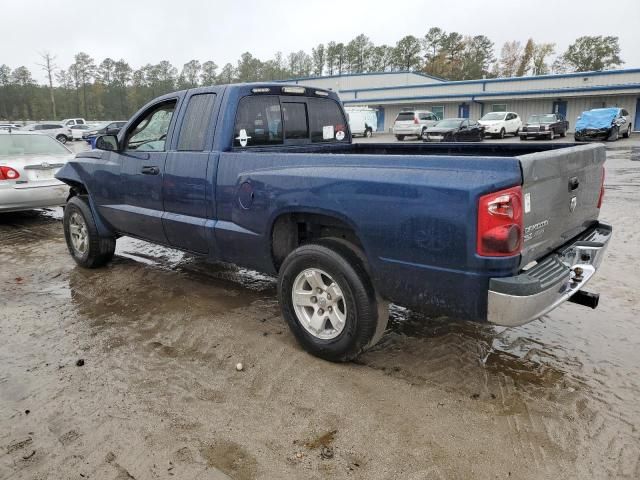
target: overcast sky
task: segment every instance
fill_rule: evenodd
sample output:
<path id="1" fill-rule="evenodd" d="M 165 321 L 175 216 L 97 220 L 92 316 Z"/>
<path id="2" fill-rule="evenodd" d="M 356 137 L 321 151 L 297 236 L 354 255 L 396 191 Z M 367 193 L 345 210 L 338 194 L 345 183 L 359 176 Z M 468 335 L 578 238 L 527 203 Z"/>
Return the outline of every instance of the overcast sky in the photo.
<path id="1" fill-rule="evenodd" d="M 24 65 L 31 69 L 36 79 L 44 79 L 38 68 L 39 52 L 47 50 L 57 56 L 57 66 L 67 68 L 76 52 L 85 51 L 99 63 L 105 57 L 127 60 L 133 68 L 167 59 L 179 68 L 190 59 L 214 60 L 220 67 L 228 62 L 235 64 L 241 53 L 248 51 L 263 60 L 270 59 L 277 50 L 285 54 L 302 49 L 310 53 L 312 46 L 332 40 L 346 42 L 362 32 L 376 44 L 393 44 L 403 36 L 411 34 L 421 38 L 431 26 L 470 35 L 486 34 L 496 45 L 496 55 L 505 41 L 520 40 L 523 44 L 530 37 L 539 42 L 555 42 L 560 53 L 576 38 L 583 35 L 619 35 L 624 67 L 640 67 L 640 0 L 579 0 L 546 1 L 516 0 L 502 1 L 486 0 L 408 1 L 386 0 L 264 1 L 248 0 L 227 2 L 196 0 L 111 0 L 100 2 L 73 0 L 1 1 L 2 19 L 0 62 L 13 68 Z"/>

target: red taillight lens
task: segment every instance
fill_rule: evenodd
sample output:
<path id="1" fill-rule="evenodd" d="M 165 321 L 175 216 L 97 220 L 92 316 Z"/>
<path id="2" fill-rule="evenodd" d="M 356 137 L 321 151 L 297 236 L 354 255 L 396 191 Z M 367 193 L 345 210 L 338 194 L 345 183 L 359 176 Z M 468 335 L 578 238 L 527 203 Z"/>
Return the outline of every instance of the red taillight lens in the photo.
<path id="1" fill-rule="evenodd" d="M 414 117 L 414 124 L 419 124 L 419 122 L 418 118 Z"/>
<path id="2" fill-rule="evenodd" d="M 20 177 L 19 172 L 12 168 L 7 166 L 0 166 L 0 180 L 15 180 L 19 178 Z"/>
<path id="3" fill-rule="evenodd" d="M 603 165 L 602 170 L 601 181 L 600 192 L 597 205 L 597 208 L 600 209 L 602 204 L 605 191 L 604 185 L 605 177 L 605 169 Z"/>
<path id="4" fill-rule="evenodd" d="M 487 256 L 509 256 L 517 254 L 521 250 L 523 238 L 522 188 L 518 186 L 480 197 L 478 205 L 477 250 L 478 255 Z"/>

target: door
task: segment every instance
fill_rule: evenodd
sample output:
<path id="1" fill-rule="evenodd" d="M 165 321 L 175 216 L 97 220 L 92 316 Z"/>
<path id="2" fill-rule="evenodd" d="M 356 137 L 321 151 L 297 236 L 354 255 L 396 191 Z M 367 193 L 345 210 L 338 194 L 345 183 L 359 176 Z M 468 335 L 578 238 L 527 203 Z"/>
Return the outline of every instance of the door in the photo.
<path id="1" fill-rule="evenodd" d="M 385 128 L 385 111 L 384 107 L 378 107 L 377 114 L 377 129 L 376 131 L 380 132 L 384 132 Z"/>
<path id="2" fill-rule="evenodd" d="M 553 113 L 559 114 L 566 118 L 567 112 L 567 101 L 563 101 L 559 100 L 553 103 L 553 107 L 552 112 Z"/>
<path id="3" fill-rule="evenodd" d="M 471 132 L 469 122 L 468 120 L 464 120 L 461 124 L 460 129 L 456 135 L 460 141 L 469 141 L 470 139 Z"/>
<path id="4" fill-rule="evenodd" d="M 200 253 L 209 253 L 210 243 L 207 232 L 206 223 L 208 218 L 215 218 L 213 198 L 215 198 L 215 183 L 218 154 L 210 154 L 214 130 L 213 114 L 217 96 L 215 92 L 192 94 L 182 103 L 186 105 L 176 123 L 180 125 L 175 144 L 175 148 L 171 148 L 167 155 L 164 174 L 163 205 L 164 212 L 162 221 L 168 244 L 178 248 Z"/>
<path id="5" fill-rule="evenodd" d="M 459 118 L 463 118 L 468 119 L 469 117 L 469 105 L 465 103 L 459 105 Z"/>
<path id="6" fill-rule="evenodd" d="M 635 117 L 632 128 L 633 128 L 633 131 L 640 131 L 640 98 L 638 98 L 637 101 L 636 106 Z"/>
<path id="7" fill-rule="evenodd" d="M 176 99 L 160 102 L 150 107 L 138 117 L 126 131 L 123 141 L 122 150 L 116 153 L 121 166 L 120 182 L 122 191 L 122 204 L 115 205 L 116 211 L 111 216 L 113 226 L 120 232 L 159 243 L 167 243 L 162 223 L 163 207 L 163 178 L 167 154 L 166 143 L 174 124 L 173 115 L 176 105 Z"/>

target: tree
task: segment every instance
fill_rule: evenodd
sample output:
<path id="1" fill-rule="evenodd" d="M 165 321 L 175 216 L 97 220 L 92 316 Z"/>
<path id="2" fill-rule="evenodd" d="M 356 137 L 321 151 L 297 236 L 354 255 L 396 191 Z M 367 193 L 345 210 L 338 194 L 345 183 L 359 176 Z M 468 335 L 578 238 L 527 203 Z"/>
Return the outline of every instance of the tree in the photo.
<path id="1" fill-rule="evenodd" d="M 242 54 L 240 59 L 237 64 L 236 74 L 240 82 L 249 82 L 258 81 L 262 65 L 261 61 L 248 52 Z"/>
<path id="2" fill-rule="evenodd" d="M 524 48 L 524 50 L 521 56 L 518 67 L 516 71 L 516 76 L 521 77 L 526 75 L 530 71 L 532 67 L 532 63 L 535 50 L 535 44 L 532 38 L 529 38 Z"/>
<path id="3" fill-rule="evenodd" d="M 366 71 L 367 58 L 373 47 L 373 45 L 369 38 L 363 34 L 361 34 L 349 42 L 345 48 L 345 52 L 346 62 L 348 66 L 348 70 L 352 73 L 361 73 Z"/>
<path id="4" fill-rule="evenodd" d="M 338 54 L 337 46 L 336 42 L 331 41 L 327 44 L 326 53 L 326 64 L 329 75 L 333 75 L 336 67 Z"/>
<path id="5" fill-rule="evenodd" d="M 198 81 L 202 67 L 199 61 L 194 59 L 184 64 L 182 71 L 180 75 L 180 88 L 193 88 L 198 86 Z"/>
<path id="6" fill-rule="evenodd" d="M 232 64 L 228 63 L 224 65 L 219 76 L 220 82 L 224 84 L 229 84 L 234 82 L 236 77 L 236 72 Z"/>
<path id="7" fill-rule="evenodd" d="M 578 72 L 606 70 L 620 66 L 625 63 L 620 57 L 619 37 L 615 36 L 582 36 L 569 46 L 567 50 L 561 57 L 561 61 L 568 70 Z"/>
<path id="8" fill-rule="evenodd" d="M 120 118 L 125 118 L 129 116 L 130 112 L 127 105 L 127 86 L 130 82 L 132 78 L 132 68 L 123 58 L 114 63 L 113 74 L 113 86 L 117 89 L 120 107 Z"/>
<path id="9" fill-rule="evenodd" d="M 89 55 L 83 52 L 80 52 L 74 56 L 75 61 L 73 65 L 74 69 L 74 75 L 75 75 L 79 85 L 82 86 L 83 100 L 83 109 L 85 118 L 89 117 L 88 111 L 87 92 L 87 87 L 91 79 L 94 75 L 96 69 L 94 61 Z"/>
<path id="10" fill-rule="evenodd" d="M 549 73 L 549 66 L 546 62 L 546 58 L 551 55 L 555 53 L 555 43 L 541 43 L 535 45 L 533 56 L 533 66 L 532 75 L 544 75 Z"/>
<path id="11" fill-rule="evenodd" d="M 317 76 L 322 75 L 324 69 L 325 59 L 325 46 L 321 43 L 316 47 L 312 49 L 313 69 L 313 74 Z"/>
<path id="12" fill-rule="evenodd" d="M 53 84 L 53 77 L 57 66 L 55 63 L 55 57 L 48 52 L 40 53 L 43 63 L 42 64 L 38 64 L 45 72 L 47 76 L 49 87 L 50 100 L 51 104 L 52 112 L 52 119 L 56 119 L 56 107 L 54 95 Z"/>
<path id="13" fill-rule="evenodd" d="M 500 66 L 500 75 L 504 77 L 511 77 L 515 76 L 522 54 L 522 49 L 520 41 L 511 41 L 504 44 L 501 51 Z"/>
<path id="14" fill-rule="evenodd" d="M 202 65 L 202 71 L 200 75 L 201 84 L 204 86 L 211 85 L 216 85 L 216 74 L 218 66 L 215 62 L 211 61 L 205 61 Z"/>
<path id="15" fill-rule="evenodd" d="M 465 37 L 464 42 L 464 48 L 461 55 L 462 61 L 460 80 L 477 79 L 489 76 L 490 72 L 489 70 L 491 65 L 494 60 L 494 44 L 489 38 L 483 35 L 471 37 Z"/>
<path id="16" fill-rule="evenodd" d="M 394 63 L 397 68 L 401 70 L 405 70 L 409 71 L 419 69 L 421 60 L 420 57 L 421 46 L 419 40 L 413 35 L 404 36 L 400 41 L 398 41 L 394 50 Z"/>
<path id="17" fill-rule="evenodd" d="M 19 107 L 22 119 L 30 119 L 34 118 L 34 114 L 32 106 L 33 92 L 33 88 L 35 84 L 30 71 L 26 66 L 20 66 L 12 71 L 10 81 L 21 89 L 19 97 L 20 104 Z"/>
<path id="18" fill-rule="evenodd" d="M 378 72 L 387 71 L 391 66 L 393 62 L 393 48 L 387 45 L 380 45 L 372 48 L 368 57 L 367 70 L 371 72 Z"/>
<path id="19" fill-rule="evenodd" d="M 445 33 L 443 30 L 437 27 L 431 27 L 423 39 L 422 42 L 423 47 L 426 52 L 425 56 L 425 60 L 428 62 L 437 56 L 438 52 L 440 51 L 442 39 Z"/>

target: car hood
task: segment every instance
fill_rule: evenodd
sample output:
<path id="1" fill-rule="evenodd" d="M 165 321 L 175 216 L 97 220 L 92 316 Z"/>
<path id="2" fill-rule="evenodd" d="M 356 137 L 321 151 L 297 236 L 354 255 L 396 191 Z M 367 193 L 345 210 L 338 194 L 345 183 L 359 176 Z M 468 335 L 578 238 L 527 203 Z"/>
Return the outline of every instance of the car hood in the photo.
<path id="1" fill-rule="evenodd" d="M 479 120 L 478 123 L 484 126 L 490 126 L 500 124 L 505 122 L 505 120 Z"/>
<path id="2" fill-rule="evenodd" d="M 601 109 L 588 111 L 584 111 L 576 123 L 576 130 L 580 130 L 588 128 L 599 129 L 610 128 L 618 113 L 618 108 L 610 108 L 606 109 Z"/>

